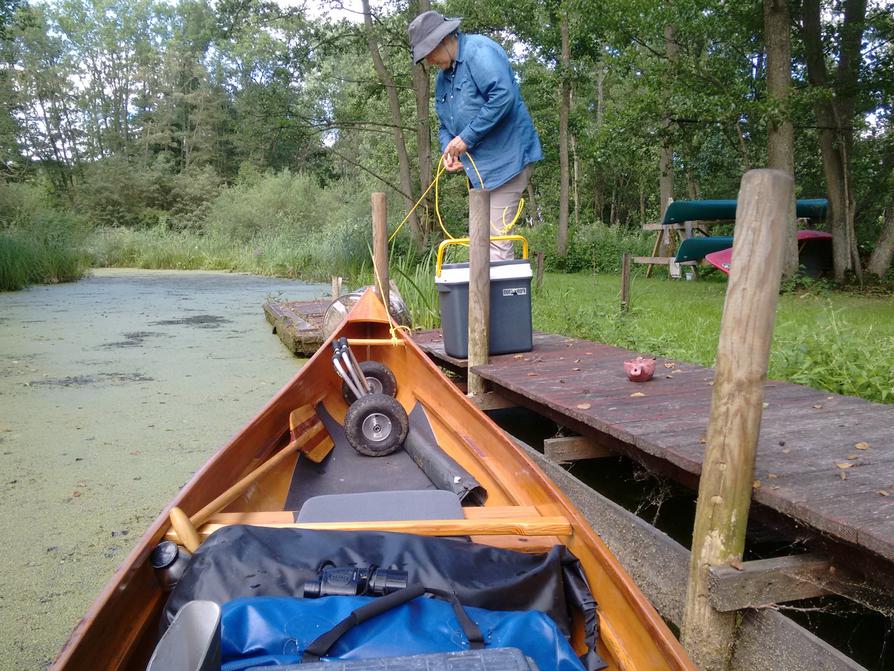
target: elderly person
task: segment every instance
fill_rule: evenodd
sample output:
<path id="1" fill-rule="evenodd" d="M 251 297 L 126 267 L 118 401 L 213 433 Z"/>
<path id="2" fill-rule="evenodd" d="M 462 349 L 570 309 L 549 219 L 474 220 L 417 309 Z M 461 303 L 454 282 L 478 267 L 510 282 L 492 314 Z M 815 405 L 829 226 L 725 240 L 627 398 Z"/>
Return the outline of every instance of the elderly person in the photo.
<path id="1" fill-rule="evenodd" d="M 506 224 L 513 220 L 523 193 L 529 182 L 532 163 L 543 158 L 540 142 L 529 113 L 522 99 L 505 51 L 494 41 L 481 35 L 465 34 L 459 31 L 460 19 L 447 19 L 435 11 L 426 11 L 410 22 L 408 31 L 413 60 L 418 64 L 423 60 L 440 70 L 435 87 L 436 109 L 440 122 L 439 138 L 446 169 L 451 172 L 464 171 L 475 187 L 491 191 L 491 235 L 501 235 Z M 511 241 L 491 242 L 490 260 L 513 259 Z M 472 154 L 477 173 L 466 153 Z"/>

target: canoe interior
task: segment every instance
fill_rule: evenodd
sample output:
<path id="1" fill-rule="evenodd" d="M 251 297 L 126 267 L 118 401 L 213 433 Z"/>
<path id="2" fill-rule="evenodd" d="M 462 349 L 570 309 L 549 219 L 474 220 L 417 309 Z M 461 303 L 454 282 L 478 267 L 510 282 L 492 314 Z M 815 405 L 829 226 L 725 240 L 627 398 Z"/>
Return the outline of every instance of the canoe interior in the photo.
<path id="1" fill-rule="evenodd" d="M 600 631 L 598 651 L 613 669 L 695 669 L 658 614 L 593 531 L 553 483 L 491 421 L 468 401 L 410 340 L 400 334 L 401 345 L 351 345 L 358 360 L 374 359 L 389 367 L 398 380 L 397 399 L 408 412 L 417 405 L 423 408 L 440 447 L 478 480 L 489 493 L 485 506 L 465 509 L 472 541 L 529 552 L 542 552 L 557 544 L 564 544 L 580 559 L 599 607 Z M 348 406 L 342 396 L 342 383 L 331 365 L 329 340 L 299 372 L 230 442 L 209 460 L 151 526 L 77 627 L 51 669 L 143 669 L 157 641 L 159 617 L 165 598 L 146 559 L 153 548 L 170 530 L 168 511 L 176 505 L 190 516 L 290 442 L 289 414 L 299 406 L 321 404 L 341 423 Z M 236 523 L 289 523 L 293 518 L 288 503 L 297 501 L 305 479 L 332 477 L 328 469 L 305 469 L 297 455 L 287 459 L 209 521 L 208 526 Z M 351 339 L 389 339 L 389 325 L 381 304 L 371 291 L 366 294 L 334 337 L 345 336 Z M 557 523 L 531 535 L 524 535 L 522 520 Z M 377 458 L 363 457 L 358 466 L 374 469 Z M 581 627 L 577 626 L 576 647 L 581 648 Z M 362 478 L 357 480 L 358 491 L 364 491 Z"/>

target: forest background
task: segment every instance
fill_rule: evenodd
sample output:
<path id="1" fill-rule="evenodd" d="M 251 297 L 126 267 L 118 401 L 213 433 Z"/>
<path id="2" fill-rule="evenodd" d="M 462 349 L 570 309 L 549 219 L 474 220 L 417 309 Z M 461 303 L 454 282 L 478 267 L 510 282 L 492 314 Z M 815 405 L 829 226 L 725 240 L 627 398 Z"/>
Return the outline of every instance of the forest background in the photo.
<path id="1" fill-rule="evenodd" d="M 0 28 L 0 290 L 78 277 L 90 266 L 228 269 L 323 280 L 334 274 L 359 279 L 369 272 L 370 191 L 386 191 L 392 231 L 431 182 L 439 154 L 431 94 L 433 73 L 412 64 L 406 37 L 408 20 L 431 5 L 425 0 L 300 5 L 249 0 L 55 0 L 48 2 L 3 0 Z M 463 19 L 463 30 L 488 34 L 506 47 L 544 147 L 545 159 L 536 166 L 520 226 L 534 248 L 545 253 L 547 271 L 617 272 L 622 252 L 647 254 L 651 246 L 640 225 L 658 221 L 668 198 L 735 198 L 742 173 L 754 167 L 779 167 L 795 174 L 797 197 L 829 197 L 831 214 L 823 225 L 834 234 L 836 287 L 891 287 L 894 240 L 894 7 L 889 0 L 681 0 L 659 4 L 648 0 L 449 0 L 438 9 Z M 442 237 L 431 190 L 392 244 L 398 273 L 431 283 L 431 250 Z M 451 235 L 466 232 L 466 180 L 445 175 L 439 182 L 438 205 Z M 537 324 L 594 338 L 617 321 L 578 316 L 584 325 L 546 320 Z M 878 369 L 871 357 L 894 355 L 893 335 L 870 343 L 884 351 L 851 344 L 858 369 Z M 873 399 L 894 399 L 894 364 L 885 366 Z M 653 337 L 650 342 L 611 340 L 675 355 Z M 691 359 L 711 364 L 713 345 Z"/>

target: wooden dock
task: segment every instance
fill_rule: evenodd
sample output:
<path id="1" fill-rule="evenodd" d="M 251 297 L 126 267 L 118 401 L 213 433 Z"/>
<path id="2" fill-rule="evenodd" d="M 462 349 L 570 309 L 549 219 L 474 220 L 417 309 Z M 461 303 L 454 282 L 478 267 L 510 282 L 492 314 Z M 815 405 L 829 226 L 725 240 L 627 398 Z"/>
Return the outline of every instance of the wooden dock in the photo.
<path id="1" fill-rule="evenodd" d="M 825 539 L 832 539 L 844 549 L 858 547 L 890 572 L 894 558 L 894 406 L 877 404 L 785 382 L 771 381 L 766 383 L 762 425 L 756 465 L 753 500 L 763 508 Z M 493 356 L 489 364 L 474 368 L 498 394 L 596 441 L 601 447 L 629 456 L 694 488 L 700 472 L 711 400 L 713 369 L 673 360 L 659 359 L 654 379 L 643 384 L 628 381 L 622 363 L 638 353 L 579 339 L 537 333 L 532 353 Z M 439 331 L 416 334 L 415 340 L 438 364 L 462 374 L 466 363 L 445 354 Z"/>
<path id="2" fill-rule="evenodd" d="M 266 319 L 273 326 L 273 332 L 294 355 L 301 357 L 311 357 L 323 343 L 322 327 L 323 317 L 332 299 L 323 299 L 316 301 L 268 301 L 263 306 Z"/>

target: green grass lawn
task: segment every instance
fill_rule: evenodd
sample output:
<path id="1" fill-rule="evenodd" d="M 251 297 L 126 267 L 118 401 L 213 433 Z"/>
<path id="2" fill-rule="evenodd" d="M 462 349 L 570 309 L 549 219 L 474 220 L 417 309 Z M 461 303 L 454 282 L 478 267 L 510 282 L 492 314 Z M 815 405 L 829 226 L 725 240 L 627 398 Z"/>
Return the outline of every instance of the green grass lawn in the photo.
<path id="1" fill-rule="evenodd" d="M 713 366 L 727 282 L 717 278 L 694 281 L 634 277 L 631 284 L 631 310 L 623 316 L 619 310 L 620 278 L 613 274 L 546 274 L 541 289 L 535 292 L 532 300 L 534 329 L 585 338 L 633 350 Z M 779 300 L 769 374 L 770 378 L 783 379 L 838 393 L 861 396 L 871 400 L 894 403 L 894 300 L 889 296 L 876 297 L 826 291 L 784 293 Z"/>

